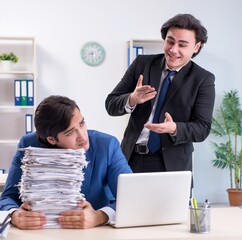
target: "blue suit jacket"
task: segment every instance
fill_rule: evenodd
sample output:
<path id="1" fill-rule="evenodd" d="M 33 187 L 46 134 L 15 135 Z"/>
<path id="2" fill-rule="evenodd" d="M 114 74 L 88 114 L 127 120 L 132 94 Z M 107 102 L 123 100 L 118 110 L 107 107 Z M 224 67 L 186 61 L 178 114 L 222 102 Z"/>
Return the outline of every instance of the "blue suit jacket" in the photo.
<path id="1" fill-rule="evenodd" d="M 105 206 L 111 207 L 115 209 L 115 199 L 117 188 L 117 178 L 120 173 L 130 173 L 132 172 L 122 152 L 118 141 L 115 137 L 93 130 L 88 130 L 89 139 L 90 143 L 90 147 L 86 153 L 86 158 L 88 162 L 88 166 L 84 170 L 85 174 L 83 184 L 80 191 L 85 194 L 86 200 L 90 202 L 95 210 Z M 18 189 L 16 186 L 20 181 L 22 173 L 21 166 L 21 160 L 25 152 L 17 150 L 12 162 L 4 190 L 1 196 L 0 205 L 0 210 L 8 210 L 12 208 L 18 208 L 22 203 L 20 198 Z M 18 148 L 24 148 L 29 146 L 36 147 L 41 147 L 40 142 L 37 140 L 35 132 L 22 137 L 18 145 Z"/>

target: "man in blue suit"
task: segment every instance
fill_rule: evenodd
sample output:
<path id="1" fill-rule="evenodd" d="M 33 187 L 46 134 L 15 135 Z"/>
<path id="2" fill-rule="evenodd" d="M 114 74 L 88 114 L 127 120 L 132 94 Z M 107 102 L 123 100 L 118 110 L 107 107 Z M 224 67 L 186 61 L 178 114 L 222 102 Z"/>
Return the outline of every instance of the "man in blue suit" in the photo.
<path id="1" fill-rule="evenodd" d="M 89 228 L 104 224 L 115 219 L 115 199 L 117 187 L 117 179 L 119 174 L 132 172 L 121 150 L 118 140 L 114 137 L 107 134 L 92 130 L 88 130 L 84 118 L 81 113 L 79 108 L 74 101 L 62 96 L 50 96 L 42 101 L 37 108 L 35 114 L 35 124 L 36 132 L 28 134 L 22 137 L 17 148 L 24 148 L 29 146 L 36 147 L 58 148 L 69 149 L 78 149 L 83 148 L 86 152 L 86 158 L 88 162 L 88 166 L 84 169 L 85 177 L 81 190 L 87 201 L 80 202 L 79 207 L 84 208 L 81 210 L 67 211 L 62 214 L 58 219 L 59 224 L 64 228 Z M 30 205 L 21 202 L 18 189 L 16 185 L 20 182 L 22 172 L 21 167 L 21 160 L 24 154 L 23 151 L 17 150 L 12 162 L 4 190 L 1 196 L 0 205 L 0 210 L 8 210 L 11 212 L 12 224 L 21 229 L 41 229 L 47 221 L 43 213 L 31 211 Z"/>

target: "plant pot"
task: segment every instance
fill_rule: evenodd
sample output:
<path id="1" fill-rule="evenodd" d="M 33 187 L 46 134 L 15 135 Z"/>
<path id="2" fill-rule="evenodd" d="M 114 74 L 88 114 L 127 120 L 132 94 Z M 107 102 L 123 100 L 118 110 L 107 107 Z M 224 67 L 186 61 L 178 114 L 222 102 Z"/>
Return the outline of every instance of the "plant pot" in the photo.
<path id="1" fill-rule="evenodd" d="M 242 204 L 242 190 L 240 189 L 241 190 L 231 189 L 227 189 L 228 195 L 230 206 L 241 206 Z"/>
<path id="2" fill-rule="evenodd" d="M 12 62 L 7 60 L 4 60 L 0 61 L 0 66 L 2 71 L 10 71 L 12 67 Z"/>

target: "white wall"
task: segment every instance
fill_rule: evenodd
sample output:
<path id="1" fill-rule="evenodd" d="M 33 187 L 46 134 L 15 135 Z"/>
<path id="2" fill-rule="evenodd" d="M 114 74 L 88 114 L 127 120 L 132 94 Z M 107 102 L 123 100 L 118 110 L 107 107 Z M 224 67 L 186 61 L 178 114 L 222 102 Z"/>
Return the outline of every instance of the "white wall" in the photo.
<path id="1" fill-rule="evenodd" d="M 242 38 L 242 33 L 237 26 L 242 22 L 241 8 L 242 4 L 241 0 L 206 0 L 202 1 L 190 0 L 101 0 L 86 1 L 82 0 L 7 0 L 0 0 L 1 11 L 0 16 L 1 27 L 0 32 L 1 36 L 35 36 L 37 44 L 38 77 L 37 92 L 38 103 L 45 97 L 51 94 L 65 95 L 77 101 L 87 121 L 88 127 L 110 133 L 117 136 L 120 141 L 126 124 L 127 117 L 109 117 L 105 110 L 104 102 L 107 95 L 120 80 L 126 68 L 126 41 L 132 38 L 160 38 L 160 28 L 164 21 L 178 13 L 190 13 L 200 19 L 207 29 L 209 38 L 207 44 L 200 54 L 195 58 L 196 62 L 216 75 L 216 107 L 220 102 L 224 90 L 238 88 L 242 92 L 241 81 L 239 80 L 240 74 L 242 50 L 241 46 Z M 228 186 L 228 177 L 227 172 L 212 168 L 211 161 L 213 155 L 210 144 L 211 136 L 204 142 L 195 144 L 194 162 L 195 184 L 194 194 L 200 202 L 207 198 L 212 202 L 227 202 L 227 197 L 225 190 Z M 86 65 L 81 61 L 80 50 L 83 44 L 93 40 L 99 42 L 105 47 L 107 56 L 105 61 L 101 66 L 93 68 Z"/>

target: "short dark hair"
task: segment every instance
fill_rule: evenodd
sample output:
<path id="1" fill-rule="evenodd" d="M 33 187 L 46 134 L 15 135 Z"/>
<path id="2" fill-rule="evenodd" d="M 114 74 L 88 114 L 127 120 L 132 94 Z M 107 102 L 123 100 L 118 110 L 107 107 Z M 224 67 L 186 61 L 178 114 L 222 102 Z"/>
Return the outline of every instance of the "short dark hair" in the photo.
<path id="1" fill-rule="evenodd" d="M 69 127 L 75 108 L 80 109 L 75 102 L 67 97 L 55 95 L 51 95 L 43 100 L 37 107 L 35 113 L 34 122 L 36 130 L 37 138 L 38 136 L 39 141 L 47 147 L 51 147 L 47 140 L 47 137 L 50 136 L 54 137 L 57 141 L 57 134 L 65 130 Z"/>
<path id="2" fill-rule="evenodd" d="M 175 28 L 191 30 L 195 32 L 195 35 L 196 43 L 201 42 L 201 47 L 200 47 L 198 52 L 193 54 L 192 58 L 193 57 L 195 57 L 199 53 L 201 49 L 207 41 L 208 37 L 206 28 L 202 25 L 200 21 L 190 14 L 178 14 L 164 23 L 161 28 L 161 35 L 163 40 L 165 40 L 167 33 L 170 28 Z"/>

